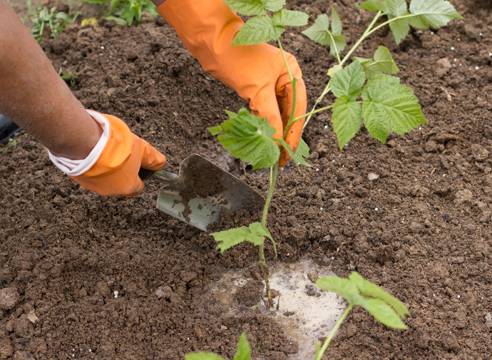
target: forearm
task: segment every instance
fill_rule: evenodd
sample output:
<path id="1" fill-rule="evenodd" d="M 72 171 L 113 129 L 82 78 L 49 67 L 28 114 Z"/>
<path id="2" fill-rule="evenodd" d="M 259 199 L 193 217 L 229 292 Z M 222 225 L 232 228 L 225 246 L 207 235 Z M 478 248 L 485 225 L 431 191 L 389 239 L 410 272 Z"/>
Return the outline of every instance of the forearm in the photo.
<path id="1" fill-rule="evenodd" d="M 74 159 L 85 158 L 97 142 L 100 136 L 100 130 L 97 124 L 88 114 L 53 68 L 50 62 L 40 47 L 10 7 L 0 0 L 0 113 L 6 114 L 20 126 L 36 137 L 49 149 L 55 154 Z"/>

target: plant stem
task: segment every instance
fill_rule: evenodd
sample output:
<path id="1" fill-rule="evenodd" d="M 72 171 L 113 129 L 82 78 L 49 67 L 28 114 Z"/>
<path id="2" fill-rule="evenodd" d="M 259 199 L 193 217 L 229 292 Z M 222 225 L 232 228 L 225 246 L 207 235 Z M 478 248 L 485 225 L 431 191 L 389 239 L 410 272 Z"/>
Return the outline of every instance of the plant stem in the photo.
<path id="1" fill-rule="evenodd" d="M 269 185 L 267 196 L 265 202 L 262 213 L 261 224 L 266 228 L 268 228 L 268 216 L 271 204 L 272 199 L 274 194 L 279 173 L 279 167 L 278 163 L 270 168 Z M 263 279 L 264 279 L 267 298 L 268 308 L 270 308 L 273 304 L 270 286 L 269 277 L 269 269 L 266 261 L 265 252 L 265 246 L 264 241 L 259 247 L 259 264 Z"/>
<path id="2" fill-rule="evenodd" d="M 266 227 L 268 222 L 268 217 L 269 211 L 271 204 L 272 199 L 274 194 L 279 173 L 279 166 L 280 165 L 276 164 L 270 168 L 269 185 L 268 191 L 263 210 L 262 217 L 261 221 L 262 225 Z"/>
<path id="3" fill-rule="evenodd" d="M 335 105 L 332 104 L 328 106 L 327 106 L 314 110 L 311 111 L 305 114 L 299 116 L 294 119 L 294 121 L 297 121 L 302 119 L 308 116 L 312 116 L 312 115 L 320 113 L 326 111 L 330 109 Z"/>
<path id="4" fill-rule="evenodd" d="M 374 32 L 373 28 L 377 21 L 382 16 L 382 12 L 380 10 L 374 17 L 372 21 L 357 42 L 356 42 L 345 56 L 340 64 L 342 66 L 349 60 L 352 55 L 358 48 L 368 36 Z"/>
<path id="5" fill-rule="evenodd" d="M 334 327 L 330 332 L 324 342 L 315 359 L 316 360 L 322 360 L 323 356 L 339 329 L 342 324 L 348 316 L 353 308 L 353 304 L 350 304 L 345 310 L 340 318 L 339 318 Z"/>

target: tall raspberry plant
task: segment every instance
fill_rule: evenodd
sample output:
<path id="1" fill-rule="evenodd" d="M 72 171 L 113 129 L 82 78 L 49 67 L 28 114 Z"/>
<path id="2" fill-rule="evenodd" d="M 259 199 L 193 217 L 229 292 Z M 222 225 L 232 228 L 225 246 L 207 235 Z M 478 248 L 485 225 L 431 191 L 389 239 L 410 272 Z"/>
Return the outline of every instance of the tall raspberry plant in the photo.
<path id="1" fill-rule="evenodd" d="M 347 38 L 343 33 L 343 22 L 334 7 L 329 14 L 321 14 L 303 33 L 306 37 L 323 46 L 328 47 L 336 63 L 327 70 L 327 85 L 317 98 L 311 112 L 294 118 L 295 108 L 291 110 L 291 116 L 287 124 L 285 134 L 294 122 L 305 119 L 305 128 L 314 115 L 326 111 L 331 111 L 332 127 L 341 150 L 365 127 L 372 138 L 384 143 L 392 133 L 401 136 L 428 122 L 412 89 L 402 83 L 397 76 L 399 69 L 389 50 L 383 46 L 378 47 L 371 58 L 355 57 L 355 53 L 364 41 L 377 31 L 388 26 L 397 44 L 401 43 L 408 35 L 411 29 L 437 29 L 448 24 L 450 20 L 462 18 L 450 2 L 443 0 L 393 0 L 366 0 L 359 5 L 361 9 L 374 13 L 373 18 L 361 36 L 347 49 Z M 244 108 L 235 113 L 227 111 L 228 119 L 218 126 L 209 129 L 231 155 L 252 165 L 254 170 L 270 169 L 269 185 L 261 220 L 248 226 L 226 230 L 212 234 L 222 252 L 242 243 L 250 243 L 258 247 L 260 268 L 265 281 L 267 304 L 271 307 L 272 301 L 269 283 L 269 273 L 265 255 L 265 241 L 271 241 L 276 253 L 276 244 L 268 227 L 268 216 L 279 173 L 278 161 L 280 156 L 280 148 L 284 148 L 291 156 L 296 165 L 307 165 L 306 159 L 310 150 L 304 141 L 294 152 L 283 139 L 273 140 L 274 131 L 265 120 L 254 115 Z M 295 92 L 296 82 L 293 77 L 282 46 L 281 37 L 287 27 L 302 27 L 307 25 L 309 17 L 304 12 L 285 9 L 286 0 L 224 0 L 234 11 L 248 18 L 233 40 L 233 46 L 244 46 L 274 41 L 280 49 Z M 328 106 L 318 107 L 328 94 L 333 94 L 336 100 Z"/>

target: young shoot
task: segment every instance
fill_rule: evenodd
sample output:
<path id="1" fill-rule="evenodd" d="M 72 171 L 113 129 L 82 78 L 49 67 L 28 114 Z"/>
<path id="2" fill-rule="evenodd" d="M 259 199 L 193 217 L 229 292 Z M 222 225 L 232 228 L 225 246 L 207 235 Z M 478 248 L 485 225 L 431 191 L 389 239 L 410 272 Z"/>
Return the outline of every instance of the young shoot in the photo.
<path id="1" fill-rule="evenodd" d="M 391 329 L 402 330 L 408 329 L 403 321 L 409 314 L 407 306 L 398 299 L 380 287 L 364 278 L 358 272 L 352 272 L 348 278 L 343 278 L 336 276 L 330 276 L 320 277 L 315 284 L 322 290 L 335 293 L 344 298 L 348 304 L 345 310 L 325 340 L 322 345 L 318 345 L 315 357 L 315 360 L 321 360 L 340 327 L 350 314 L 354 307 L 358 306 L 364 309 L 373 316 L 376 321 Z"/>
<path id="2" fill-rule="evenodd" d="M 251 360 L 251 348 L 249 343 L 245 334 L 243 333 L 240 337 L 237 345 L 237 349 L 235 355 L 232 360 Z M 197 352 L 195 353 L 190 353 L 185 355 L 185 360 L 226 360 L 222 356 L 209 352 Z"/>
<path id="3" fill-rule="evenodd" d="M 359 131 L 363 124 L 372 137 L 384 144 L 392 133 L 402 136 L 421 125 L 427 124 L 427 120 L 423 114 L 418 100 L 411 89 L 401 84 L 395 76 L 399 70 L 388 49 L 382 46 L 377 49 L 372 59 L 352 57 L 355 52 L 367 38 L 387 25 L 398 45 L 408 36 L 412 27 L 418 29 L 437 29 L 446 25 L 450 20 L 462 18 L 448 0 L 411 0 L 409 5 L 406 0 L 366 0 L 359 6 L 364 10 L 375 13 L 374 18 L 360 37 L 348 51 L 343 55 L 346 44 L 342 32 L 342 23 L 335 9 L 332 9 L 331 22 L 327 15 L 319 15 L 314 24 L 304 31 L 303 34 L 320 45 L 329 47 L 331 53 L 338 62 L 327 71 L 330 79 L 310 112 L 306 116 L 305 128 L 313 115 L 325 110 L 332 110 L 332 124 L 341 151 Z M 318 106 L 330 92 L 337 98 L 334 104 L 318 110 Z M 350 65 L 344 66 L 351 61 Z"/>
<path id="4" fill-rule="evenodd" d="M 118 25 L 123 26 L 128 26 L 137 25 L 141 22 L 143 14 L 147 13 L 153 16 L 157 16 L 157 12 L 154 4 L 149 0 L 84 0 L 84 2 L 102 6 L 106 8 L 106 14 L 104 19 L 114 22 Z"/>
<path id="5" fill-rule="evenodd" d="M 40 43 L 47 35 L 54 38 L 66 29 L 65 28 L 74 22 L 78 16 L 78 14 L 71 15 L 62 11 L 58 11 L 56 7 L 49 8 L 45 6 L 39 6 L 33 9 L 30 2 L 28 4 L 28 11 L 31 23 L 32 23 L 31 32 L 34 38 Z"/>
<path id="6" fill-rule="evenodd" d="M 77 84 L 79 76 L 77 73 L 65 70 L 62 68 L 60 68 L 58 72 L 59 75 L 66 83 L 68 85 L 71 87 L 73 87 Z"/>

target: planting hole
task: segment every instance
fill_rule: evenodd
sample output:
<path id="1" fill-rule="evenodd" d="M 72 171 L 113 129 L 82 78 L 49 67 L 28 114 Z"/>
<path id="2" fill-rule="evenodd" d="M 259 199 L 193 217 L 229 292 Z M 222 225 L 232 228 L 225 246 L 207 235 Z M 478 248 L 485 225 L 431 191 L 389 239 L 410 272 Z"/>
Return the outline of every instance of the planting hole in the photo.
<path id="1" fill-rule="evenodd" d="M 281 297 L 274 297 L 274 306 L 272 310 L 267 310 L 263 303 L 249 304 L 249 308 L 258 309 L 271 316 L 283 329 L 286 335 L 298 344 L 298 353 L 289 356 L 289 360 L 302 360 L 314 358 L 315 343 L 317 339 L 326 337 L 342 313 L 345 307 L 343 300 L 333 293 L 321 291 L 315 286 L 316 276 L 329 275 L 333 274 L 329 268 L 316 265 L 310 260 L 305 259 L 296 263 L 288 264 L 283 263 L 272 267 L 270 279 L 271 288 L 279 292 Z M 227 272 L 212 289 L 212 294 L 216 300 L 227 308 L 230 315 L 233 316 L 247 310 L 237 302 L 239 292 L 251 282 L 242 271 Z M 278 311 L 276 305 L 279 301 Z"/>

